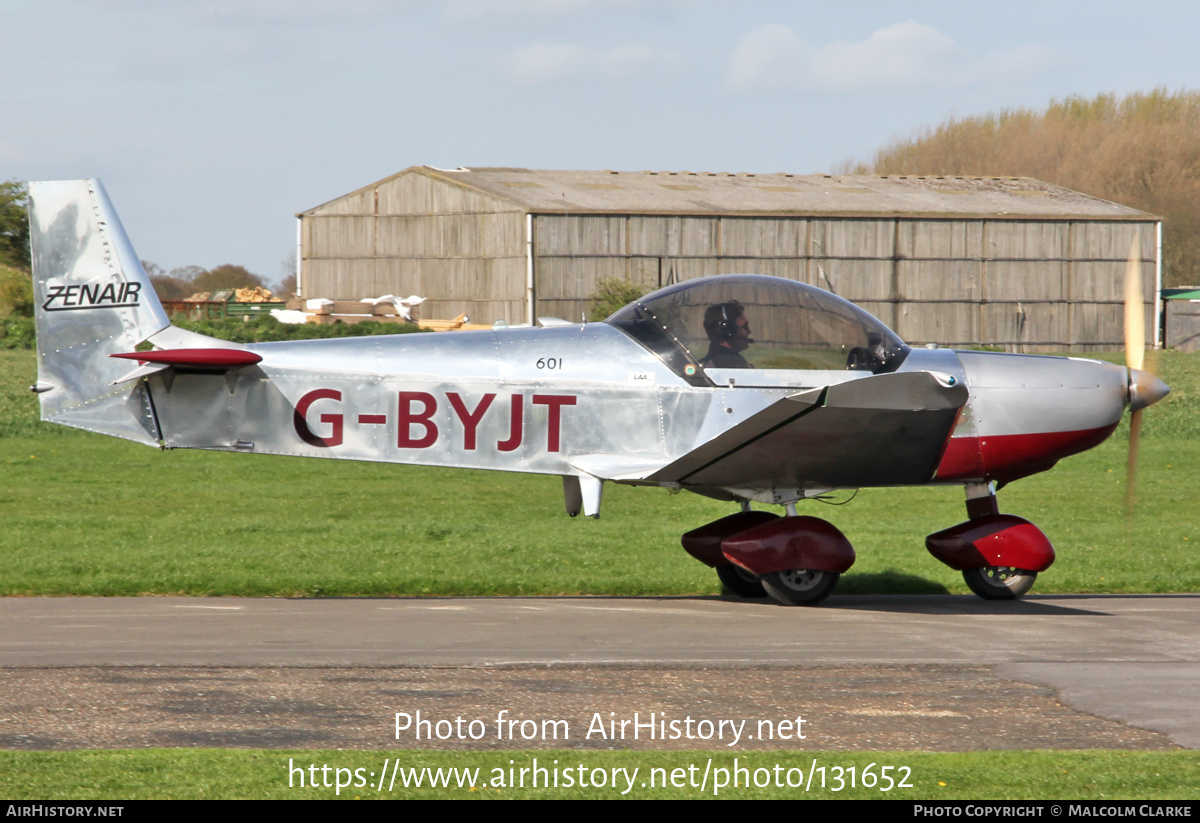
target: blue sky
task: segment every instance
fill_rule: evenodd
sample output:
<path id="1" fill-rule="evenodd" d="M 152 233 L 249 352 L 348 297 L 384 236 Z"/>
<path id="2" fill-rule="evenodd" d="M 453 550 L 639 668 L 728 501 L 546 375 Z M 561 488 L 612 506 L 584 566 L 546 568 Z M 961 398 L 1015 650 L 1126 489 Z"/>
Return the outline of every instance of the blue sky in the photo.
<path id="1" fill-rule="evenodd" d="M 274 281 L 295 242 L 294 214 L 414 164 L 811 173 L 828 170 L 951 116 L 1043 105 L 1054 97 L 1198 86 L 1200 4 L 1183 2 L 974 2 L 847 0 L 842 3 L 762 0 L 154 0 L 0 0 L 5 58 L 0 66 L 0 180 L 102 177 L 140 256 L 166 267 L 239 263 Z"/>

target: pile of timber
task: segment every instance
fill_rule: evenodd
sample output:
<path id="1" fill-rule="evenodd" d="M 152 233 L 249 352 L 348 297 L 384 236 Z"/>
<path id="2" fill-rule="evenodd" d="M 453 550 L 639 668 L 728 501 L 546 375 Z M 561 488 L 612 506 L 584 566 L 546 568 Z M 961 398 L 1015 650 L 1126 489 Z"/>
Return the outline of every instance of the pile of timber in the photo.
<path id="1" fill-rule="evenodd" d="M 334 301 L 324 305 L 318 312 L 309 311 L 307 322 L 316 324 L 357 323 L 368 321 L 391 323 L 401 323 L 414 322 L 405 319 L 392 303 L 381 303 L 374 305 L 357 301 Z M 453 320 L 423 319 L 414 319 L 419 327 L 436 331 L 475 329 L 489 329 L 490 325 L 470 324 L 466 314 L 461 314 Z M 415 317 L 417 313 L 416 307 L 409 310 Z"/>
<path id="2" fill-rule="evenodd" d="M 253 287 L 249 288 L 238 288 L 234 290 L 234 301 L 242 303 L 252 303 L 273 302 L 275 299 L 270 291 L 261 287 Z"/>

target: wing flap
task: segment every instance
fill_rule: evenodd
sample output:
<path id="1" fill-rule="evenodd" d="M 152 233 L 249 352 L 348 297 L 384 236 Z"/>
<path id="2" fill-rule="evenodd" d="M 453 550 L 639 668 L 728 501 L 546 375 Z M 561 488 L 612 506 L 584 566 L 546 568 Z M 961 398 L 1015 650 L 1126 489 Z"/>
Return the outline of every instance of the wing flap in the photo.
<path id="1" fill-rule="evenodd" d="M 967 387 L 925 372 L 887 374 L 813 390 L 784 398 L 645 478 L 652 482 L 674 482 L 688 486 L 761 488 L 820 486 L 847 487 L 921 484 L 931 479 L 958 413 L 968 396 Z"/>

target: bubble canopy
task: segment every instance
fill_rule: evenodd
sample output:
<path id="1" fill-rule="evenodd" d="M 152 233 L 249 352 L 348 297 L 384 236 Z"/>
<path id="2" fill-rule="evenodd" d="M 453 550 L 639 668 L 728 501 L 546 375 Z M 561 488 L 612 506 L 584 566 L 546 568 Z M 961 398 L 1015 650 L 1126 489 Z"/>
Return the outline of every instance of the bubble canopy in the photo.
<path id="1" fill-rule="evenodd" d="M 792 280 L 760 275 L 722 275 L 686 281 L 651 293 L 619 310 L 605 321 L 641 342 L 693 385 L 712 385 L 702 373 L 708 367 L 784 370 L 861 370 L 878 374 L 895 370 L 910 350 L 898 336 L 872 315 L 830 292 Z"/>

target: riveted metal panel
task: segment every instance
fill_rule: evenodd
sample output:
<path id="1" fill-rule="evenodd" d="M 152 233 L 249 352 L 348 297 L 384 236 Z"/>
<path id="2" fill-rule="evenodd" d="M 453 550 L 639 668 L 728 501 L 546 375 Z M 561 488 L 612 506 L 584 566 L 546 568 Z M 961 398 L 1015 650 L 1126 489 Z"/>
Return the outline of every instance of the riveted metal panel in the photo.
<path id="1" fill-rule="evenodd" d="M 663 409 L 678 413 L 684 423 L 696 424 L 709 404 L 710 394 L 690 389 L 649 352 L 606 323 L 580 326 L 320 341 L 318 347 L 301 343 L 263 344 L 254 348 L 265 357 L 260 366 L 238 370 L 232 382 L 222 375 L 177 374 L 169 383 L 157 375 L 151 383 L 168 447 L 184 447 L 563 474 L 577 474 L 570 461 L 576 456 L 612 456 L 659 465 L 689 447 L 684 434 L 668 431 Z M 610 356 L 595 358 L 598 347 Z"/>

